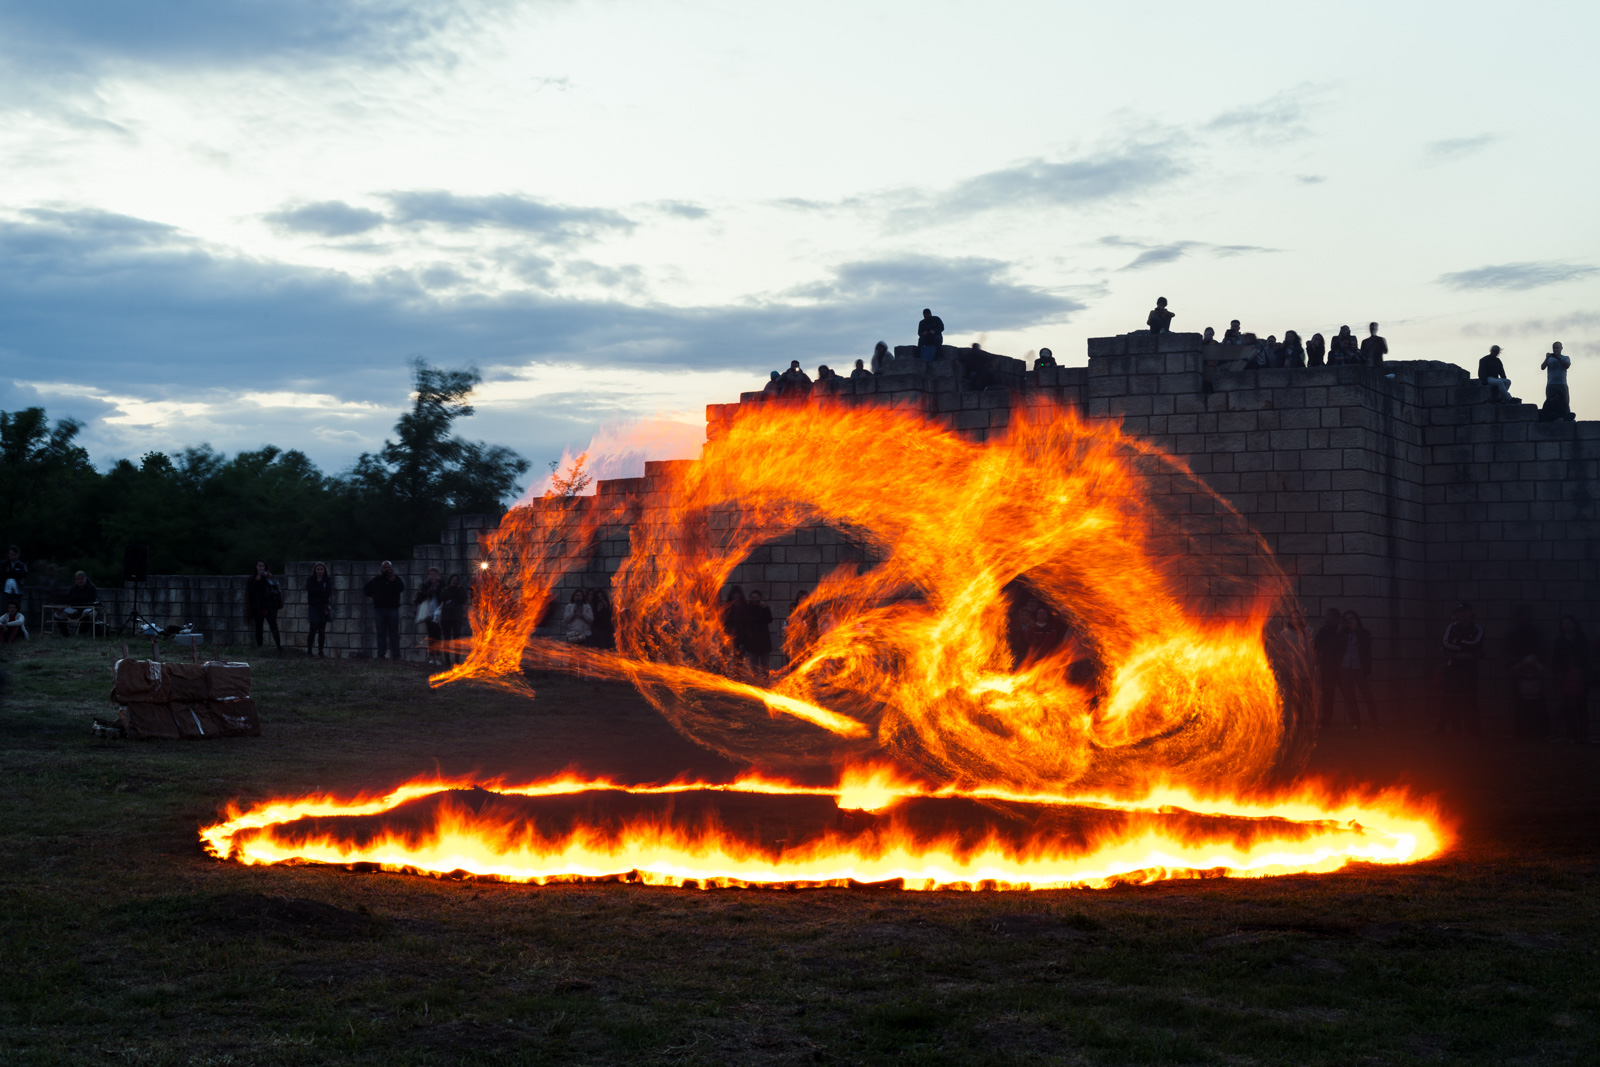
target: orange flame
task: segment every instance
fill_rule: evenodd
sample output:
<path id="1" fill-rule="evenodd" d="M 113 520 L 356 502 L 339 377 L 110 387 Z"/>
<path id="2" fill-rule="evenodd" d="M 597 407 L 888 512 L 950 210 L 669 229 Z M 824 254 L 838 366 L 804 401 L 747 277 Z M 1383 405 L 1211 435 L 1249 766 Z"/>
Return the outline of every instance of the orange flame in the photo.
<path id="1" fill-rule="evenodd" d="M 474 637 L 466 663 L 434 678 L 434 685 L 470 678 L 527 691 L 525 665 L 630 681 L 686 737 L 752 766 L 845 767 L 827 791 L 775 778 L 637 786 L 567 777 L 498 791 L 504 795 L 720 792 L 835 796 L 842 809 L 890 814 L 865 834 L 822 833 L 777 853 L 722 826 L 689 829 L 655 818 L 546 836 L 500 811 L 489 817 L 442 802 L 421 827 L 391 828 L 362 841 L 288 828 L 304 818 L 377 816 L 462 783 L 414 783 L 380 799 L 303 798 L 236 812 L 202 833 L 212 853 L 252 863 L 309 860 L 441 873 L 458 870 L 521 881 L 626 875 L 664 884 L 823 884 L 895 880 L 909 887 L 1098 885 L 1211 871 L 1255 875 L 1334 869 L 1350 861 L 1410 862 L 1441 852 L 1450 838 L 1438 813 L 1396 792 L 1351 802 L 1294 782 L 1309 748 L 1305 649 L 1268 643 L 1263 631 L 1288 586 L 1259 536 L 1178 462 L 1109 428 L 1046 405 L 1013 414 L 1005 434 L 979 445 L 908 411 L 771 403 L 746 406 L 698 462 L 658 464 L 639 492 L 536 501 L 513 509 L 484 544 L 487 567 L 473 611 Z M 758 549 L 818 560 L 817 531 L 842 555 L 788 613 L 783 637 L 788 666 L 773 675 L 748 664 L 729 639 L 720 592 Z M 924 835 L 896 814 L 907 798 L 1111 810 L 1123 821 L 1088 841 Z M 627 543 L 610 583 L 618 606 L 616 651 L 578 647 L 536 635 L 564 575 L 593 567 L 601 546 Z M 1019 658 L 1007 638 L 1015 601 L 1032 596 L 1067 624 L 1067 639 Z"/>

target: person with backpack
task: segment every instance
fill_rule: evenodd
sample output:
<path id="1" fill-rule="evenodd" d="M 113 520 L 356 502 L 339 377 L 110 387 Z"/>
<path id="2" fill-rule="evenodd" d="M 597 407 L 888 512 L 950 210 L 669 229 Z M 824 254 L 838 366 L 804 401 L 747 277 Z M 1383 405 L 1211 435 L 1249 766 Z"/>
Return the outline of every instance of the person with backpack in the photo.
<path id="1" fill-rule="evenodd" d="M 248 616 L 253 620 L 255 641 L 258 648 L 264 645 L 263 625 L 269 627 L 278 652 L 282 653 L 282 642 L 276 614 L 285 604 L 280 584 L 273 576 L 265 559 L 257 559 L 255 564 L 254 572 L 246 582 L 246 606 Z"/>

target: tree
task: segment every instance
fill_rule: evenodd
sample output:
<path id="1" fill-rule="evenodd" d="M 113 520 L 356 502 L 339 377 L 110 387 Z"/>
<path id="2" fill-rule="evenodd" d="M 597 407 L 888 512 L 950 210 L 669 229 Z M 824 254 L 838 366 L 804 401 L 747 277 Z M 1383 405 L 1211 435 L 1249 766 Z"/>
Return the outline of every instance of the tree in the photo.
<path id="1" fill-rule="evenodd" d="M 551 472 L 551 487 L 543 494 L 545 498 L 569 498 L 578 496 L 594 480 L 585 468 L 587 452 L 576 457 L 565 472 L 559 472 L 559 461 L 551 461 L 549 465 Z"/>
<path id="2" fill-rule="evenodd" d="M 509 448 L 465 440 L 450 433 L 456 420 L 475 414 L 468 398 L 482 377 L 476 369 L 453 370 L 436 368 L 419 359 L 413 365 L 413 406 L 395 425 L 396 440 L 387 440 L 378 454 L 363 453 L 347 477 L 354 502 L 358 502 L 372 541 L 384 555 L 409 550 L 413 544 L 437 539 L 449 514 L 476 511 L 500 512 L 507 497 L 517 492 L 517 479 L 528 470 L 528 462 Z"/>
<path id="3" fill-rule="evenodd" d="M 0 412 L 0 528 L 8 542 L 18 543 L 30 559 L 48 545 L 53 552 L 67 557 L 82 552 L 96 537 L 95 513 L 87 492 L 99 480 L 86 451 L 74 441 L 82 425 L 71 418 L 59 419 L 52 428 L 44 408 L 34 407 L 17 412 Z"/>

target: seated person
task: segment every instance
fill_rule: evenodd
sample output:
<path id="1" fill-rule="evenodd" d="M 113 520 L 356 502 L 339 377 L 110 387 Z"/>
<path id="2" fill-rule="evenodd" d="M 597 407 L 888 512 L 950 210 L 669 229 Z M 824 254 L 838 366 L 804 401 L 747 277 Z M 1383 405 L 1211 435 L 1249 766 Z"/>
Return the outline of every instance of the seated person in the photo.
<path id="1" fill-rule="evenodd" d="M 785 371 L 781 377 L 784 384 L 784 393 L 790 393 L 808 392 L 812 385 L 812 380 L 801 367 L 798 360 L 792 360 L 789 369 Z"/>
<path id="2" fill-rule="evenodd" d="M 29 636 L 18 600 L 13 599 L 8 602 L 5 615 L 0 616 L 0 643 L 10 643 L 21 640 L 26 640 Z"/>
<path id="3" fill-rule="evenodd" d="M 885 341 L 878 341 L 875 346 L 871 358 L 870 370 L 873 375 L 884 373 L 886 363 L 891 359 L 891 354 Z"/>
<path id="4" fill-rule="evenodd" d="M 782 376 L 776 371 L 771 371 L 769 380 L 764 386 L 762 392 L 766 395 L 776 395 L 782 392 L 783 386 Z"/>
<path id="5" fill-rule="evenodd" d="M 850 374 L 850 379 L 864 379 L 873 377 L 873 372 L 865 368 L 863 359 L 856 359 L 854 368 Z"/>
<path id="6" fill-rule="evenodd" d="M 1479 379 L 1489 387 L 1490 393 L 1489 399 L 1491 403 L 1503 403 L 1509 400 L 1509 379 L 1499 355 L 1501 348 L 1497 345 L 1492 345 L 1489 354 L 1480 359 L 1478 369 Z"/>
<path id="7" fill-rule="evenodd" d="M 1041 348 L 1035 363 L 1034 369 L 1056 367 L 1057 365 L 1050 348 Z"/>
<path id="8" fill-rule="evenodd" d="M 77 633 L 82 634 L 87 623 L 91 636 L 93 632 L 93 623 L 99 603 L 97 589 L 89 580 L 85 572 L 79 571 L 75 573 L 74 584 L 69 588 L 67 596 L 67 606 L 59 610 L 56 617 L 64 622 L 77 622 Z"/>
<path id="9" fill-rule="evenodd" d="M 1328 361 L 1330 365 L 1351 365 L 1362 362 L 1357 339 L 1352 335 L 1349 325 L 1344 325 L 1332 341 Z"/>
<path id="10" fill-rule="evenodd" d="M 1152 333 L 1160 333 L 1169 332 L 1171 321 L 1175 317 L 1174 313 L 1167 308 L 1167 299 L 1163 297 L 1158 297 L 1156 308 L 1151 311 L 1147 317 L 1147 325 Z"/>

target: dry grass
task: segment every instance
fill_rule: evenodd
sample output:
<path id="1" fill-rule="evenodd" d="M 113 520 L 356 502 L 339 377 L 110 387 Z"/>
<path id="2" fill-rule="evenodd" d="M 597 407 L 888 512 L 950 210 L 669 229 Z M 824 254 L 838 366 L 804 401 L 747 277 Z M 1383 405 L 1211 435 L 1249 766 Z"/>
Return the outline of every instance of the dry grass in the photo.
<path id="1" fill-rule="evenodd" d="M 1412 780 L 1443 793 L 1463 818 L 1464 846 L 1448 859 L 1408 869 L 1362 869 L 1326 876 L 1031 894 L 905 894 L 883 891 L 683 891 L 620 885 L 523 887 L 305 868 L 249 869 L 205 859 L 193 833 L 224 801 L 296 790 L 382 788 L 420 772 L 538 775 L 569 764 L 644 779 L 691 768 L 708 774 L 729 770 L 672 733 L 626 690 L 577 682 L 549 682 L 537 702 L 467 686 L 428 691 L 417 668 L 293 658 L 256 660 L 264 738 L 210 743 L 96 743 L 87 719 L 107 712 L 108 648 L 58 639 L 14 652 L 0 728 L 0 1063 L 879 1063 L 1571 1063 L 1593 1058 L 1600 1041 L 1599 747 L 1513 746 L 1502 740 L 1439 747 L 1430 735 L 1336 736 L 1317 753 L 1324 773 Z"/>

